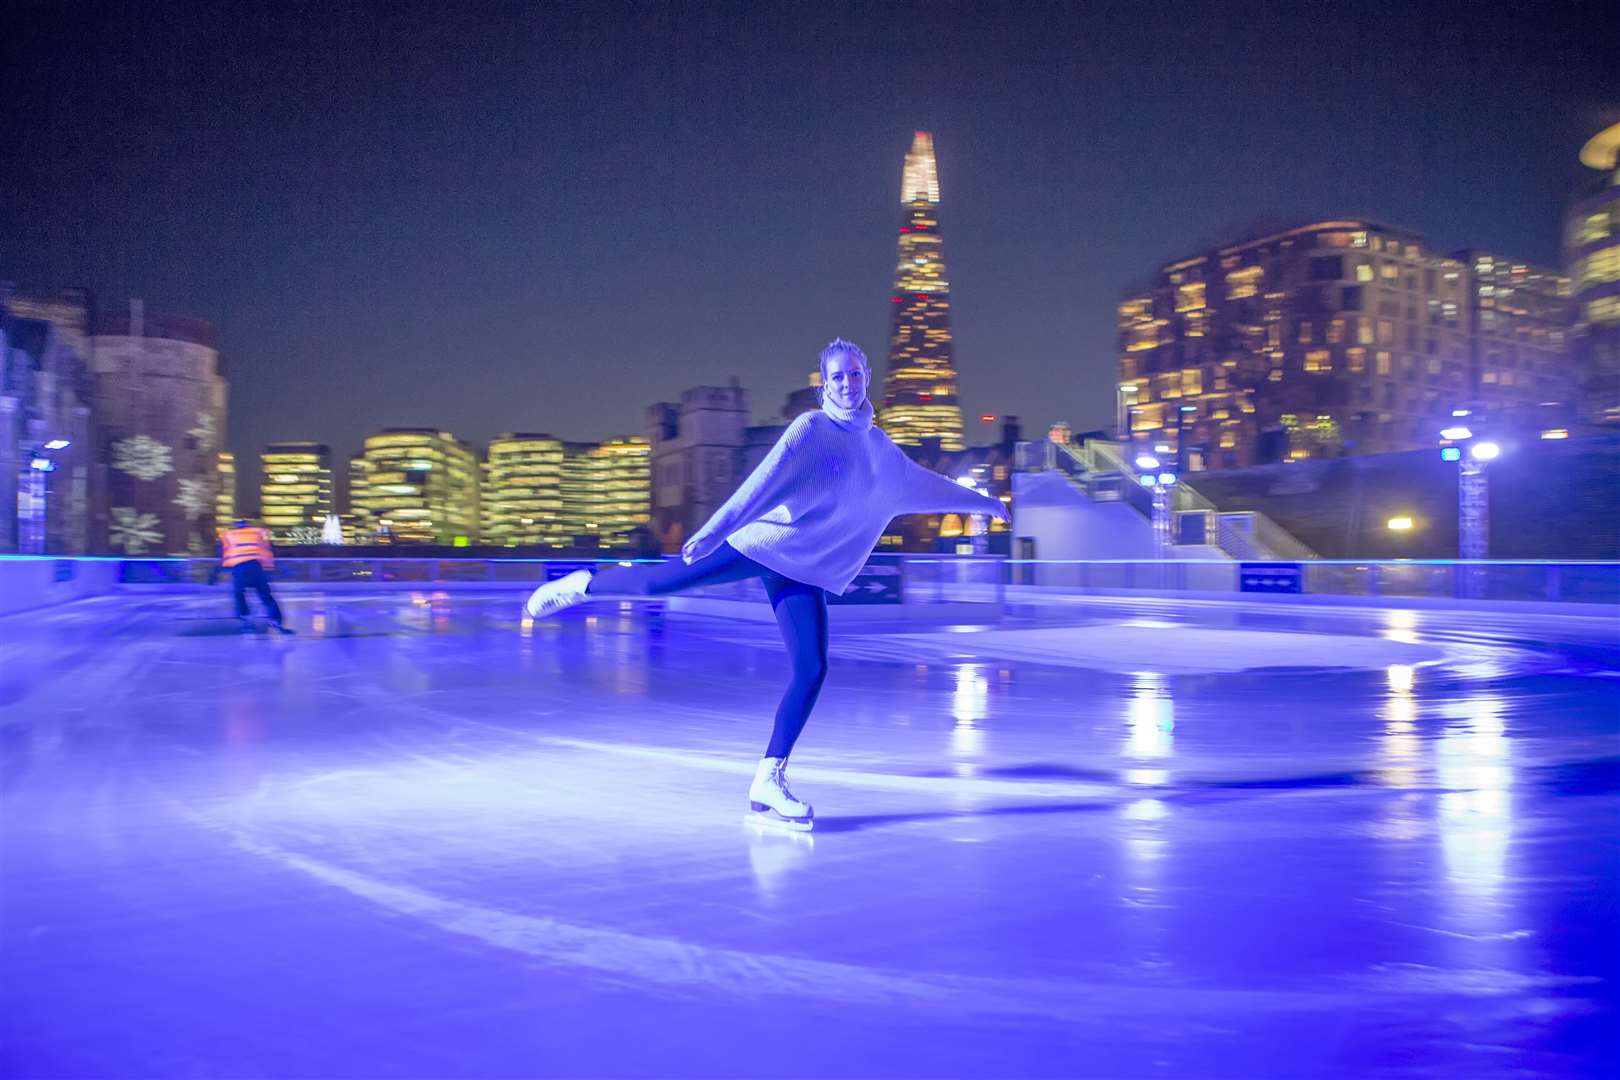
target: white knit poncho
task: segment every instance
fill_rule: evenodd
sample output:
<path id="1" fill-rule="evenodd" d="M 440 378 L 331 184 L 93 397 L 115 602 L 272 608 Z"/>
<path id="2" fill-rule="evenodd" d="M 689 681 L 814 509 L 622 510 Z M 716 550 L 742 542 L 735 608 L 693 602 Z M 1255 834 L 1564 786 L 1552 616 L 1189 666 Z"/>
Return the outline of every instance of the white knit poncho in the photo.
<path id="1" fill-rule="evenodd" d="M 921 512 L 992 514 L 1004 513 L 1003 505 L 911 461 L 872 420 L 871 404 L 865 402 L 860 410 L 836 419 L 837 408 L 805 413 L 794 419 L 761 464 L 691 539 L 697 541 L 723 539 L 745 556 L 786 577 L 841 594 L 860 571 L 888 523 L 895 516 Z"/>

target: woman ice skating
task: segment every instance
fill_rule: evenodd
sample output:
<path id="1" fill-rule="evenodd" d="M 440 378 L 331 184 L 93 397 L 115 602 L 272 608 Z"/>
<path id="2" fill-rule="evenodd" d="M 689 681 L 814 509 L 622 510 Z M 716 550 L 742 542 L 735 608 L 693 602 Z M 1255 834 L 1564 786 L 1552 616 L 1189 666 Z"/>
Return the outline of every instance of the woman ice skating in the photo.
<path id="1" fill-rule="evenodd" d="M 791 661 L 793 676 L 777 710 L 772 735 L 749 790 L 751 813 L 765 822 L 801 831 L 813 828 L 813 808 L 790 793 L 784 776 L 788 759 L 815 703 L 827 674 L 827 592 L 841 594 L 860 571 L 887 524 L 895 516 L 923 512 L 984 514 L 1008 520 L 1010 516 L 1001 502 L 979 494 L 912 462 L 874 423 L 874 411 L 866 396 L 871 371 L 863 350 L 840 337 L 821 352 L 822 409 L 798 416 L 747 480 L 683 546 L 681 562 L 575 572 L 537 588 L 525 606 L 534 618 L 549 616 L 588 599 L 657 596 L 756 576 L 763 581 Z"/>

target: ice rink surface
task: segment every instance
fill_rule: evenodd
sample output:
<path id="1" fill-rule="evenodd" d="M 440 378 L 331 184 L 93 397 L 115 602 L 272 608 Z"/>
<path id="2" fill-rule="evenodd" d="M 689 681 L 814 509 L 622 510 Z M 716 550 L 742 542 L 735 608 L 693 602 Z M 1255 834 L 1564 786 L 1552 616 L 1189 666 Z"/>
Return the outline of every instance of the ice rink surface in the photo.
<path id="1" fill-rule="evenodd" d="M 786 671 L 773 626 L 601 603 L 525 627 L 515 594 L 341 592 L 283 596 L 296 637 L 237 633 L 224 594 L 110 596 L 0 621 L 0 1074 L 9 1077 L 442 1077 L 611 1076 L 1558 1077 L 1620 1073 L 1620 652 L 1612 619 L 1097 598 L 1011 609 L 997 626 L 835 625 L 832 675 L 789 770 L 794 792 L 817 807 L 813 836 L 767 832 L 744 824 L 745 795 Z"/>

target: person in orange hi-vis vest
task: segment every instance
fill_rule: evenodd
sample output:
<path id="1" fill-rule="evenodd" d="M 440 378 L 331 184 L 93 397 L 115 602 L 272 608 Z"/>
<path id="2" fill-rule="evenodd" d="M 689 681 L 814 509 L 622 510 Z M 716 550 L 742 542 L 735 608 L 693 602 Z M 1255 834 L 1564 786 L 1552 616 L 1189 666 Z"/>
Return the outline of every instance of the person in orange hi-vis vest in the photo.
<path id="1" fill-rule="evenodd" d="M 265 528 L 250 525 L 246 519 L 237 519 L 230 528 L 221 531 L 219 535 L 219 561 L 209 579 L 211 585 L 221 568 L 229 570 L 232 576 L 235 614 L 245 628 L 251 628 L 246 592 L 250 588 L 256 592 L 273 627 L 282 633 L 289 634 L 295 632 L 284 624 L 282 612 L 270 589 L 268 572 L 273 568 L 274 560 L 270 535 Z"/>

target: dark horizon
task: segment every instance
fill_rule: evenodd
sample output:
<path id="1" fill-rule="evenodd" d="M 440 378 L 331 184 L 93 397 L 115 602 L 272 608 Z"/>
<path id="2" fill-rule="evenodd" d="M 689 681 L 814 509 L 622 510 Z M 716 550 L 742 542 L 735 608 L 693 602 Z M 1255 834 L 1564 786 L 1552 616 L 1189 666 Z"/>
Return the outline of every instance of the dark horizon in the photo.
<path id="1" fill-rule="evenodd" d="M 694 14 L 647 4 L 619 12 L 392 6 L 381 12 L 261 10 L 221 17 L 178 3 L 107 13 L 69 4 L 34 4 L 17 23 L 3 75 L 14 168 L 0 205 L 8 249 L 0 274 L 36 296 L 83 284 L 107 305 L 138 296 L 151 310 L 203 317 L 216 327 L 231 386 L 230 441 L 248 491 L 264 444 L 298 439 L 330 444 L 339 467 L 364 435 L 385 427 L 433 426 L 479 444 L 504 431 L 541 431 L 575 442 L 642 432 L 644 408 L 695 385 L 742 379 L 757 423 L 769 420 L 835 334 L 860 342 L 882 374 L 902 157 L 916 128 L 934 133 L 965 423 L 970 443 L 995 435 L 978 414 L 1019 415 L 1029 432 L 1063 419 L 1082 431 L 1111 421 L 1115 302 L 1163 263 L 1225 243 L 1261 224 L 1360 216 L 1417 231 L 1439 250 L 1475 247 L 1558 268 L 1560 219 L 1569 194 L 1588 174 L 1575 155 L 1620 103 L 1620 79 L 1605 53 L 1597 4 L 1473 11 L 1458 25 L 1441 9 L 1275 13 L 1050 7 L 710 7 Z"/>

